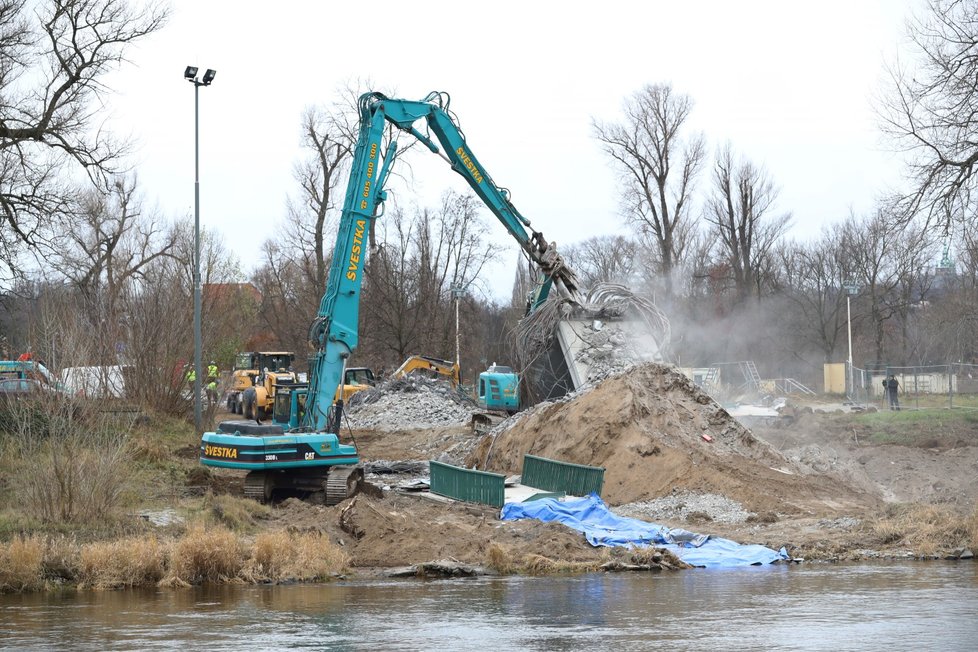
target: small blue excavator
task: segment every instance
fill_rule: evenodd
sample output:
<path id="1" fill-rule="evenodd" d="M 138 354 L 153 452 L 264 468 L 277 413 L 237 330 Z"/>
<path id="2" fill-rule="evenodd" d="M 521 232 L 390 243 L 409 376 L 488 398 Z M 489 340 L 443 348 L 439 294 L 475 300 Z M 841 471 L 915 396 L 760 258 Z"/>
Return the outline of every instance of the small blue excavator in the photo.
<path id="1" fill-rule="evenodd" d="M 410 134 L 434 152 L 442 155 L 498 218 L 544 277 L 531 306 L 539 306 L 555 288 L 561 297 L 580 302 L 578 281 L 556 250 L 512 205 L 508 191 L 496 185 L 474 155 L 449 108 L 448 94 L 432 93 L 420 101 L 393 99 L 372 91 L 359 97 L 359 133 L 326 288 L 319 311 L 310 328 L 310 340 L 315 351 L 310 360 L 308 382 L 277 388 L 271 424 L 239 421 L 223 421 L 214 432 L 203 432 L 199 456 L 203 465 L 248 470 L 244 485 L 244 495 L 266 503 L 278 492 L 322 495 L 326 505 L 336 504 L 358 492 L 363 476 L 356 447 L 340 443 L 338 435 L 343 409 L 342 395 L 337 401 L 337 389 L 345 375 L 347 361 L 357 347 L 359 306 L 363 272 L 373 221 L 382 215 L 386 193 L 384 187 L 397 153 L 396 129 Z M 385 149 L 381 143 L 388 125 L 395 127 Z"/>

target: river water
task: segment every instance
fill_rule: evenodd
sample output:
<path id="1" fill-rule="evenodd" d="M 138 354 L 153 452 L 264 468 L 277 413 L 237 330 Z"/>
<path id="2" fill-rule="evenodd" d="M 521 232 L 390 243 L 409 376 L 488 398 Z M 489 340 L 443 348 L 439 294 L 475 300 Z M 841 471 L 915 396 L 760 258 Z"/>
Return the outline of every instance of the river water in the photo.
<path id="1" fill-rule="evenodd" d="M 696 649 L 701 650 L 978 650 L 978 562 L 889 562 L 857 564 L 806 564 L 655 573 L 592 574 L 562 577 L 514 577 L 440 580 L 379 580 L 341 581 L 323 585 L 250 586 L 74 592 L 0 596 L 0 648 L 14 650 L 292 650 L 301 648 L 351 650 L 596 650 Z"/>

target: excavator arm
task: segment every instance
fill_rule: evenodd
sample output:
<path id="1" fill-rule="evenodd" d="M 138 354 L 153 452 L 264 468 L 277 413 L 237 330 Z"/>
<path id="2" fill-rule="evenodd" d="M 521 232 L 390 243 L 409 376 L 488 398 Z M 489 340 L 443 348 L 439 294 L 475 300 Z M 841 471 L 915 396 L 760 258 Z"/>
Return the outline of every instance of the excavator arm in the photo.
<path id="1" fill-rule="evenodd" d="M 379 93 L 371 93 L 369 101 L 377 112 L 400 130 L 408 132 L 424 144 L 434 153 L 441 153 L 437 144 L 414 126 L 422 118 L 444 150 L 443 154 L 455 172 L 461 175 L 548 279 L 557 284 L 568 298 L 578 300 L 579 285 L 575 275 L 566 265 L 554 246 L 546 241 L 542 233 L 532 230 L 530 221 L 520 214 L 510 200 L 508 191 L 496 185 L 475 156 L 448 108 L 447 93 L 433 93 L 421 101 L 411 101 L 388 98 Z"/>
<path id="2" fill-rule="evenodd" d="M 302 427 L 316 431 L 326 430 L 329 421 L 328 412 L 343 377 L 346 361 L 357 347 L 359 308 L 363 269 L 373 220 L 381 215 L 386 195 L 384 185 L 398 153 L 396 138 L 391 138 L 385 149 L 381 146 L 387 124 L 413 136 L 435 153 L 441 154 L 464 179 L 515 239 L 526 254 L 544 274 L 545 282 L 537 296 L 535 306 L 545 300 L 552 285 L 567 299 L 581 304 L 578 280 L 551 244 L 513 206 L 508 192 L 494 183 L 469 147 L 456 121 L 448 110 L 448 95 L 443 93 L 432 93 L 420 101 L 389 98 L 373 91 L 359 97 L 360 127 L 326 289 L 317 317 L 310 330 L 310 340 L 316 351 L 310 364 L 310 382 Z M 420 131 L 416 125 L 423 120 L 425 132 Z M 336 407 L 342 412 L 341 400 Z"/>

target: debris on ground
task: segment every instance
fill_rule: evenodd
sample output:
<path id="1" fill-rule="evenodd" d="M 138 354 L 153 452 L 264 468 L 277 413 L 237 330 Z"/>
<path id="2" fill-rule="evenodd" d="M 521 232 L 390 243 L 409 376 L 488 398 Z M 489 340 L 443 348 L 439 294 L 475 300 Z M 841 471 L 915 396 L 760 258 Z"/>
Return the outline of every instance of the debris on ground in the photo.
<path id="1" fill-rule="evenodd" d="M 455 425 L 468 423 L 474 403 L 449 382 L 444 380 L 425 378 L 417 374 L 411 374 L 403 378 L 388 380 L 368 389 L 355 393 L 348 401 L 346 415 L 352 428 L 384 430 L 398 430 Z"/>
<path id="2" fill-rule="evenodd" d="M 412 566 L 393 568 L 388 570 L 383 574 L 388 577 L 469 577 L 496 574 L 484 567 L 461 563 L 457 560 L 451 558 L 440 560 L 411 565 Z"/>
<path id="3" fill-rule="evenodd" d="M 676 490 L 666 496 L 647 501 L 631 503 L 617 507 L 613 511 L 618 515 L 652 521 L 677 521 L 732 523 L 744 523 L 751 517 L 752 513 L 744 509 L 740 503 L 720 495 L 707 493 L 703 494 Z"/>

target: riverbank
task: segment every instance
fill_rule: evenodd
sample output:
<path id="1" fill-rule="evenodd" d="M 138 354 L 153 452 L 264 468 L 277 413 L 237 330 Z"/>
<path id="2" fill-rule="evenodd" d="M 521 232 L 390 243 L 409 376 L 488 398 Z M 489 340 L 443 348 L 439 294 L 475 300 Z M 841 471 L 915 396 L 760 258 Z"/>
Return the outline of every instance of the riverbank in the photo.
<path id="1" fill-rule="evenodd" d="M 211 583 L 251 584 L 332 581 L 339 578 L 416 575 L 543 574 L 606 571 L 672 571 L 688 567 L 666 551 L 591 547 L 580 534 L 558 524 L 533 521 L 500 522 L 494 508 L 438 502 L 411 495 L 389 494 L 382 498 L 360 496 L 331 508 L 294 499 L 266 508 L 242 499 L 228 497 L 191 499 L 211 501 L 209 514 L 186 521 L 179 514 L 192 514 L 187 503 L 152 513 L 155 518 L 168 513 L 172 520 L 159 526 L 141 517 L 142 534 L 82 543 L 73 537 L 40 532 L 14 537 L 0 545 L 0 589 L 13 592 L 65 589 L 108 589 L 147 586 L 177 587 Z M 793 558 L 809 561 L 845 561 L 875 559 L 958 559 L 967 556 L 962 541 L 974 541 L 975 517 L 960 517 L 931 506 L 899 506 L 874 515 L 827 518 L 787 518 L 766 524 L 752 518 L 741 524 L 709 523 L 701 514 L 677 523 L 711 535 L 776 548 L 785 545 Z"/>
<path id="2" fill-rule="evenodd" d="M 618 514 L 777 550 L 783 546 L 794 559 L 829 560 L 968 558 L 978 547 L 978 423 L 969 412 L 941 410 L 893 413 L 844 412 L 799 405 L 776 418 L 739 424 L 702 393 L 675 376 L 655 369 L 647 376 L 612 380 L 573 400 L 530 411 L 505 430 L 481 440 L 465 424 L 405 429 L 358 429 L 351 431 L 364 462 L 445 460 L 514 475 L 525 452 L 606 468 L 604 499 Z M 554 573 L 630 569 L 676 569 L 683 564 L 669 555 L 590 547 L 580 534 L 561 525 L 531 521 L 501 522 L 496 508 L 428 499 L 395 489 L 405 476 L 382 474 L 369 478 L 384 489 L 381 497 L 362 494 L 331 508 L 291 498 L 266 506 L 241 498 L 243 472 L 202 467 L 197 460 L 200 436 L 185 423 L 144 414 L 114 448 L 105 449 L 107 438 L 97 437 L 101 450 L 73 437 L 44 437 L 31 444 L 5 435 L 0 458 L 0 591 L 26 591 L 71 585 L 94 588 L 232 582 L 328 581 L 339 576 L 373 576 L 390 572 Z M 102 512 L 79 501 L 44 511 L 59 473 L 75 468 L 97 470 L 96 478 L 111 478 L 115 502 Z M 115 466 L 99 466 L 96 450 L 118 453 Z M 95 485 L 79 477 L 77 493 Z M 215 422 L 232 415 L 213 414 Z"/>

